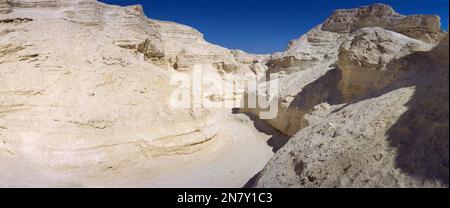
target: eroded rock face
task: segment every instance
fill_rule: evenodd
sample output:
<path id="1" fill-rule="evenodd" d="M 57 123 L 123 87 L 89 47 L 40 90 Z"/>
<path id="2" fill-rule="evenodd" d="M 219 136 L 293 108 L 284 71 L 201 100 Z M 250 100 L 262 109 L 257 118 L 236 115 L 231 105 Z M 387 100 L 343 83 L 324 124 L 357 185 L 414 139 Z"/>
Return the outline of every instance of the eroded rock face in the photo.
<path id="1" fill-rule="evenodd" d="M 304 115 L 312 111 L 314 106 L 323 102 L 338 104 L 339 103 L 349 102 L 374 90 L 382 88 L 394 81 L 403 72 L 396 70 L 386 71 L 385 66 L 392 61 L 415 51 L 424 51 L 429 50 L 440 41 L 445 33 L 441 31 L 439 17 L 427 15 L 404 16 L 394 11 L 389 5 L 377 4 L 354 9 L 337 10 L 327 20 L 296 40 L 291 41 L 286 52 L 273 54 L 267 63 L 268 68 L 267 73 L 280 73 L 280 88 L 279 113 L 277 118 L 268 121 L 277 129 L 288 135 L 292 135 L 309 124 Z M 335 70 L 337 67 L 339 71 L 335 78 L 329 79 L 330 70 Z M 305 99 L 304 94 L 314 94 L 314 98 Z M 311 86 L 316 86 L 317 93 L 310 92 Z M 250 111 L 257 115 L 262 109 L 255 109 Z M 324 83 L 320 80 L 329 80 Z"/>
<path id="2" fill-rule="evenodd" d="M 293 135 L 301 129 L 307 126 L 308 122 L 303 118 L 305 114 L 309 112 L 313 106 L 330 98 L 335 96 L 330 94 L 336 93 L 328 90 L 340 77 L 329 77 L 329 70 L 333 69 L 338 57 L 339 45 L 348 38 L 346 34 L 342 34 L 320 30 L 320 25 L 296 40 L 290 42 L 287 52 L 273 54 L 266 63 L 267 67 L 266 78 L 273 72 L 279 79 L 279 98 L 278 105 L 279 111 L 277 117 L 268 121 L 272 126 L 287 135 Z M 255 109 L 243 109 L 258 116 L 264 109 L 257 108 Z M 303 94 L 308 94 L 308 99 L 298 99 L 298 94 L 303 92 Z M 261 91 L 264 91 L 265 83 L 260 84 Z M 312 92 L 313 88 L 320 94 Z"/>
<path id="3" fill-rule="evenodd" d="M 238 62 L 232 51 L 222 47 L 208 43 L 203 39 L 203 35 L 198 31 L 190 27 L 169 22 L 151 20 L 147 20 L 149 25 L 154 29 L 151 38 L 139 44 L 138 51 L 144 54 L 146 58 L 153 60 L 153 62 L 163 67 L 171 67 L 179 71 L 191 71 L 194 65 L 199 65 L 205 68 L 211 68 L 230 73 L 239 72 L 250 72 L 253 64 L 258 63 L 265 60 L 259 59 L 255 61 L 257 62 L 245 63 Z"/>
<path id="4" fill-rule="evenodd" d="M 318 105 L 313 113 L 308 114 L 309 126 L 296 134 L 276 155 L 259 175 L 255 187 L 448 187 L 449 170 L 448 165 L 448 98 L 449 94 L 448 83 L 448 37 L 443 42 L 430 52 L 416 52 L 394 61 L 385 70 L 403 70 L 407 72 L 402 78 L 391 84 L 389 88 L 380 91 L 379 95 L 345 105 L 330 106 L 325 104 Z"/>
<path id="5" fill-rule="evenodd" d="M 406 35 L 412 38 L 421 40 L 428 43 L 438 43 L 445 34 L 441 31 L 440 17 L 433 15 L 418 15 L 404 16 L 394 11 L 392 7 L 382 4 L 376 4 L 369 6 L 363 7 L 356 9 L 344 9 L 335 11 L 331 17 L 323 24 L 322 29 L 327 31 L 338 32 L 351 32 L 366 27 L 380 27 Z"/>
<path id="6" fill-rule="evenodd" d="M 183 187 L 202 186 L 210 187 L 225 186 L 238 187 L 244 185 L 247 179 L 262 168 L 272 154 L 271 148 L 265 146 L 264 135 L 243 126 L 250 126 L 249 122 L 233 120 L 234 116 L 223 114 L 221 110 L 201 108 L 177 108 L 169 104 L 172 93 L 179 86 L 171 85 L 171 77 L 183 69 L 188 75 L 193 65 L 201 65 L 205 71 L 216 76 L 219 83 L 221 70 L 254 74 L 246 64 L 238 62 L 231 51 L 204 41 L 202 34 L 192 28 L 174 23 L 149 19 L 144 15 L 140 6 L 119 7 L 92 1 L 10 1 L 12 12 L 0 15 L 0 159 L 0 186 L 89 187 L 96 186 Z M 251 160 L 236 163 L 241 154 L 258 159 L 257 163 Z M 256 152 L 250 154 L 242 148 L 233 148 L 234 144 L 242 147 L 257 148 Z M 239 135 L 226 129 L 235 129 L 249 140 L 238 140 Z M 215 173 L 207 174 L 202 170 L 212 167 Z M 232 155 L 223 156 L 226 151 Z M 212 180 L 218 177 L 224 180 Z"/>
<path id="7" fill-rule="evenodd" d="M 176 86 L 171 85 L 172 75 L 192 75 L 193 66 L 200 66 L 213 82 L 221 83 L 226 75 L 241 77 L 255 77 L 259 73 L 279 73 L 278 116 L 266 122 L 281 132 L 272 130 L 270 134 L 288 138 L 281 133 L 294 136 L 275 156 L 257 178 L 256 187 L 448 187 L 448 36 L 436 48 L 434 43 L 442 38 L 438 18 L 431 16 L 401 16 L 385 5 L 374 5 L 351 10 L 338 10 L 327 21 L 291 43 L 287 51 L 271 55 L 253 55 L 237 50 L 231 50 L 205 42 L 200 32 L 188 26 L 146 18 L 140 6 L 117 7 L 90 0 L 20 1 L 0 1 L 0 186 L 89 187 L 95 186 L 172 187 L 240 187 L 263 167 L 273 154 L 266 132 L 258 132 L 254 125 L 259 120 L 211 108 L 176 108 L 168 103 Z M 267 96 L 267 83 L 259 83 L 259 96 Z M 210 100 L 227 99 L 214 93 Z M 245 109 L 258 115 L 263 109 Z"/>
<path id="8" fill-rule="evenodd" d="M 9 4 L 14 7 L 21 8 L 27 8 L 46 7 L 56 7 L 58 6 L 58 2 L 63 2 L 60 0 L 8 0 Z M 68 0 L 64 0 L 66 1 Z"/>
<path id="9" fill-rule="evenodd" d="M 308 124 L 299 128 L 291 139 L 275 156 L 262 172 L 256 177 L 254 186 L 259 187 L 448 187 L 448 73 L 448 37 L 442 38 L 445 33 L 440 32 L 439 17 L 420 15 L 406 17 L 395 12 L 391 7 L 384 5 L 373 5 L 356 9 L 336 11 L 323 25 L 313 31 L 327 31 L 336 34 L 341 40 L 329 50 L 330 44 L 326 47 L 335 63 L 329 62 L 332 66 L 312 67 L 315 72 L 322 70 L 322 73 L 296 77 L 291 74 L 301 74 L 304 70 L 296 71 L 289 70 L 289 74 L 281 79 L 296 81 L 284 82 L 284 92 L 292 91 L 290 96 L 282 95 L 282 101 L 287 108 L 281 108 L 280 115 L 273 126 L 283 132 L 292 134 L 292 130 L 286 131 L 290 124 Z M 292 61 L 283 63 L 285 68 L 294 68 L 296 63 Z M 310 50 L 299 47 L 298 54 L 303 55 Z M 273 58 L 278 61 L 284 58 L 282 54 Z M 311 76 L 321 77 L 310 80 Z M 439 45 L 434 44 L 443 39 Z"/>
<path id="10" fill-rule="evenodd" d="M 142 43 L 140 43 L 137 47 L 137 51 L 143 54 L 144 54 L 145 57 L 149 59 L 160 59 L 164 57 L 165 55 L 165 53 L 164 48 L 160 47 L 162 42 L 160 39 L 156 38 L 150 38 L 152 39 L 147 39 Z M 131 47 L 132 49 L 135 47 Z"/>
<path id="11" fill-rule="evenodd" d="M 5 0 L 8 1 L 10 5 L 16 8 L 56 8 L 61 7 L 74 6 L 82 4 L 97 4 L 96 0 Z"/>
<path id="12" fill-rule="evenodd" d="M 340 43 L 346 39 L 345 36 L 337 33 L 325 31 L 322 30 L 319 25 L 298 39 L 294 40 L 289 43 L 287 51 L 279 54 L 274 54 L 267 64 L 269 68 L 268 73 L 274 73 L 281 72 L 289 74 L 304 70 L 308 70 L 312 67 L 320 63 L 337 61 L 336 60 Z"/>
<path id="13" fill-rule="evenodd" d="M 339 68 L 342 72 L 342 79 L 339 84 L 339 88 L 343 97 L 346 102 L 350 102 L 375 90 L 378 90 L 394 82 L 404 71 L 386 68 L 391 61 L 399 59 L 415 51 L 429 51 L 433 46 L 397 33 L 380 28 L 364 28 L 355 32 L 355 35 L 349 40 L 343 43 L 340 48 L 339 59 L 338 64 Z"/>
<path id="14" fill-rule="evenodd" d="M 11 6 L 8 2 L 8 0 L 0 0 L 0 14 L 4 14 L 9 13 L 12 11 L 12 7 Z"/>

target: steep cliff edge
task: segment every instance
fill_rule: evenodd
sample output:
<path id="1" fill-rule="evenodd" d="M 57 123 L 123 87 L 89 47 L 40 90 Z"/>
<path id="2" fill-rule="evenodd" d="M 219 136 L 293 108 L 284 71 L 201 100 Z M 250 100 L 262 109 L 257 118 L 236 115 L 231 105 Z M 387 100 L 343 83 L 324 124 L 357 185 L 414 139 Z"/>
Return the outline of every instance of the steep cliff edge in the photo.
<path id="1" fill-rule="evenodd" d="M 396 13 L 390 5 L 376 4 L 353 9 L 337 10 L 324 22 L 296 40 L 290 42 L 287 51 L 272 55 L 267 64 L 268 68 L 267 73 L 277 73 L 280 78 L 279 113 L 277 117 L 268 121 L 275 128 L 288 135 L 293 135 L 308 125 L 308 120 L 303 116 L 312 111 L 314 106 L 326 102 L 333 104 L 346 103 L 366 94 L 375 89 L 380 89 L 392 82 L 400 72 L 395 70 L 386 70 L 384 66 L 392 60 L 397 59 L 416 51 L 428 51 L 447 34 L 440 29 L 440 17 L 431 15 L 416 15 L 406 16 Z M 257 115 L 262 109 L 249 109 L 248 111 Z M 357 57 L 362 54 L 366 57 Z"/>

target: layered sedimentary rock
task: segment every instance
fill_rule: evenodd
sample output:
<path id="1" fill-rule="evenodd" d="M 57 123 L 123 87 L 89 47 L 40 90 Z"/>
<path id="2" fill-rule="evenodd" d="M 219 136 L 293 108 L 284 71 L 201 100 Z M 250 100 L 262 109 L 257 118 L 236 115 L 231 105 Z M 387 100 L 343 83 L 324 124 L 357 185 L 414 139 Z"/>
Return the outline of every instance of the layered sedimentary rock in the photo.
<path id="1" fill-rule="evenodd" d="M 206 42 L 200 32 L 190 27 L 170 22 L 154 20 L 146 17 L 141 6 L 118 7 L 89 0 L 29 0 L 11 1 L 0 0 L 0 186 L 79 187 L 116 186 L 125 187 L 240 187 L 265 166 L 252 185 L 259 187 L 448 187 L 448 39 L 440 29 L 439 17 L 427 15 L 402 16 L 388 6 L 379 4 L 348 10 L 338 10 L 324 23 L 290 43 L 287 51 L 270 55 L 252 55 L 239 50 L 231 50 Z M 238 78 L 257 78 L 261 81 L 275 72 L 278 79 L 259 83 L 257 96 L 264 98 L 271 97 L 269 83 L 279 82 L 278 93 L 269 101 L 279 104 L 278 115 L 266 123 L 256 116 L 240 114 L 228 107 L 223 110 L 201 106 L 194 109 L 194 100 L 185 101 L 188 107 L 178 108 L 170 103 L 176 90 L 186 90 L 189 98 L 194 87 L 189 83 L 181 86 L 173 85 L 173 77 L 195 76 L 193 69 L 200 69 L 209 80 L 202 88 L 209 88 L 210 83 L 234 82 Z M 211 101 L 235 100 L 241 91 L 233 91 L 229 98 L 220 92 L 206 96 Z M 259 108 L 240 109 L 258 115 L 267 109 Z"/>
<path id="2" fill-rule="evenodd" d="M 408 16 L 402 15 L 394 11 L 392 7 L 382 4 L 376 4 L 370 6 L 362 7 L 355 9 L 348 9 L 336 10 L 323 25 L 322 29 L 326 31 L 339 32 L 351 32 L 366 27 L 380 27 L 406 35 L 412 38 L 421 40 L 428 43 L 438 43 L 444 34 L 441 30 L 440 18 L 435 15 L 414 15 Z"/>
<path id="3" fill-rule="evenodd" d="M 291 41 L 286 52 L 274 54 L 268 59 L 267 64 L 266 80 L 270 80 L 268 75 L 273 74 L 274 77 L 279 79 L 278 101 L 279 112 L 276 118 L 268 120 L 271 125 L 282 132 L 288 135 L 292 135 L 309 124 L 303 118 L 304 114 L 310 111 L 311 107 L 327 98 L 322 93 L 328 94 L 327 89 L 340 78 L 338 75 L 334 76 L 326 76 L 330 70 L 334 68 L 334 64 L 336 63 L 340 44 L 348 38 L 346 34 L 340 34 L 331 32 L 323 31 L 318 26 L 296 40 Z M 254 108 L 256 109 L 243 109 L 257 115 L 266 109 Z M 305 89 L 304 93 L 308 94 L 308 98 L 300 100 L 296 96 Z M 323 82 L 312 84 L 317 80 L 326 75 Z M 263 92 L 266 84 L 266 83 L 261 83 L 259 87 Z M 265 96 L 262 93 L 257 96 Z M 313 87 L 315 92 L 310 91 Z"/>
<path id="4" fill-rule="evenodd" d="M 11 6 L 8 2 L 8 0 L 0 0 L 0 14 L 4 14 L 9 13 L 12 11 L 12 7 Z"/>
<path id="5" fill-rule="evenodd" d="M 430 50 L 435 44 L 441 40 L 445 33 L 441 31 L 439 17 L 430 15 L 420 15 L 406 16 L 396 13 L 389 5 L 375 4 L 354 9 L 340 10 L 335 11 L 327 20 L 296 40 L 291 41 L 286 52 L 274 54 L 267 63 L 268 69 L 267 73 L 278 73 L 280 77 L 279 113 L 277 117 L 269 121 L 275 128 L 288 135 L 292 135 L 309 124 L 304 115 L 312 111 L 315 105 L 325 102 L 334 104 L 346 102 L 368 93 L 373 89 L 382 88 L 393 81 L 401 72 L 397 70 L 388 71 L 383 67 L 391 61 L 415 51 Z M 262 109 L 250 109 L 253 113 L 258 114 Z"/>
<path id="6" fill-rule="evenodd" d="M 289 74 L 303 70 L 307 70 L 320 63 L 336 61 L 337 54 L 340 43 L 345 40 L 345 36 L 333 32 L 323 31 L 319 25 L 298 39 L 294 40 L 289 43 L 287 51 L 278 54 L 274 54 L 267 64 L 269 68 L 268 72 L 273 73 L 281 72 Z"/>
<path id="7" fill-rule="evenodd" d="M 200 65 L 206 68 L 212 68 L 231 73 L 243 71 L 248 73 L 250 65 L 263 60 L 261 59 L 256 60 L 256 62 L 244 63 L 237 61 L 233 52 L 225 48 L 207 43 L 200 32 L 187 26 L 172 23 L 168 22 L 151 20 L 148 24 L 155 30 L 150 36 L 150 37 L 137 45 L 138 51 L 143 53 L 146 58 L 163 67 L 171 67 L 179 71 L 190 71 L 194 65 Z M 253 55 L 245 54 L 251 56 Z"/>
<path id="8" fill-rule="evenodd" d="M 338 43 L 337 50 L 330 53 L 335 55 L 331 68 L 323 67 L 325 74 L 318 79 L 314 79 L 303 87 L 297 87 L 298 94 L 288 102 L 291 110 L 304 109 L 296 114 L 291 111 L 278 117 L 274 121 L 288 123 L 281 127 L 273 125 L 282 132 L 293 133 L 285 130 L 289 123 L 306 123 L 275 156 L 253 182 L 255 187 L 448 187 L 449 170 L 448 161 L 448 35 L 444 38 L 445 33 L 440 31 L 439 17 L 421 15 L 405 17 L 394 12 L 391 7 L 379 4 L 350 10 L 338 10 L 321 26 L 321 30 L 338 33 L 344 40 Z M 304 77 L 293 78 L 298 82 L 305 81 Z M 302 119 L 292 122 L 292 118 Z M 441 41 L 439 45 L 433 44 Z"/>
<path id="9" fill-rule="evenodd" d="M 379 91 L 378 95 L 345 105 L 330 106 L 325 104 L 316 105 L 315 111 L 307 115 L 311 125 L 297 133 L 279 152 L 259 175 L 254 185 L 258 187 L 448 187 L 449 170 L 448 149 L 449 136 L 448 131 L 448 98 L 449 94 L 448 83 L 448 36 L 441 44 L 429 52 L 416 52 L 399 59 L 392 61 L 388 69 L 403 70 L 405 74 L 385 89 Z"/>
<path id="10" fill-rule="evenodd" d="M 58 6 L 57 2 L 63 2 L 60 0 L 8 0 L 9 4 L 14 7 L 21 8 L 27 8 L 46 7 L 56 7 Z"/>
<path id="11" fill-rule="evenodd" d="M 265 136 L 248 127 L 250 123 L 217 109 L 195 108 L 176 108 L 169 103 L 172 92 L 179 86 L 171 85 L 171 77 L 184 70 L 188 75 L 194 64 L 216 75 L 218 83 L 222 72 L 253 74 L 248 65 L 237 61 L 232 51 L 206 42 L 201 33 L 192 28 L 174 23 L 149 19 L 144 15 L 140 6 L 119 7 L 92 1 L 8 1 L 7 5 L 12 6 L 12 12 L 0 16 L 0 186 L 148 186 L 241 186 L 262 167 L 272 154 L 270 147 L 265 147 Z M 242 153 L 253 159 L 263 158 L 256 163 L 251 160 L 235 163 Z M 251 140 L 236 140 L 239 136 L 227 128 L 233 129 Z M 259 149 L 252 154 L 245 150 L 245 146 Z M 212 171 L 201 171 L 215 166 L 223 166 Z M 234 152 L 224 157 L 225 152 Z M 232 148 L 235 144 L 241 148 Z M 223 178 L 219 181 L 212 178 Z"/>
<path id="12" fill-rule="evenodd" d="M 424 43 L 418 40 L 410 38 L 394 32 L 380 28 L 367 27 L 356 31 L 353 37 L 342 44 L 339 50 L 339 55 L 338 66 L 342 73 L 342 78 L 339 83 L 339 88 L 344 100 L 349 102 L 369 93 L 383 88 L 395 81 L 397 77 L 404 73 L 403 71 L 386 67 L 391 61 L 399 59 L 415 51 L 429 51 L 434 45 Z"/>

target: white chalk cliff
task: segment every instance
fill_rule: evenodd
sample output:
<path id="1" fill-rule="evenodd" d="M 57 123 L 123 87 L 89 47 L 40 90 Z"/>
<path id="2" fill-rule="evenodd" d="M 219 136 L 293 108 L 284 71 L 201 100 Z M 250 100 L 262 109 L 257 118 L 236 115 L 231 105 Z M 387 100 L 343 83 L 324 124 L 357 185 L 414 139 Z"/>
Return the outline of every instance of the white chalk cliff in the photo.
<path id="1" fill-rule="evenodd" d="M 145 187 L 242 186 L 263 167 L 273 154 L 270 147 L 265 145 L 268 136 L 255 130 L 243 115 L 230 115 L 231 109 L 226 111 L 210 109 L 177 109 L 169 105 L 169 97 L 176 86 L 170 85 L 170 76 L 181 71 L 189 71 L 194 64 L 200 65 L 214 77 L 220 77 L 222 73 L 245 73 L 254 74 L 251 70 L 261 57 L 247 55 L 207 43 L 199 32 L 192 28 L 174 23 L 149 19 L 144 15 L 140 6 L 121 7 L 108 5 L 94 1 L 2 1 L 2 12 L 0 21 L 0 186 L 89 186 L 141 186 Z"/>
<path id="2" fill-rule="evenodd" d="M 386 5 L 376 4 L 355 9 L 337 10 L 328 20 L 297 40 L 291 43 L 288 51 L 271 59 L 268 71 L 285 71 L 289 72 L 282 78 L 283 98 L 279 101 L 282 108 L 278 118 L 269 121 L 274 127 L 287 134 L 293 136 L 285 146 L 278 152 L 264 170 L 253 179 L 251 185 L 258 187 L 448 187 L 449 170 L 448 161 L 448 35 L 441 31 L 439 17 L 426 15 L 402 16 Z"/>
<path id="3" fill-rule="evenodd" d="M 171 22 L 154 20 L 145 16 L 140 6 L 119 7 L 90 0 L 0 0 L 0 187 L 240 187 L 245 186 L 265 187 L 448 187 L 448 35 L 441 31 L 439 17 L 428 15 L 403 16 L 387 5 L 377 4 L 355 9 L 337 10 L 323 23 L 289 44 L 287 51 L 270 55 L 255 55 L 225 48 L 206 42 L 200 32 L 190 27 Z M 278 102 L 280 109 L 277 117 L 267 121 L 259 119 L 257 114 L 264 109 L 198 108 L 176 108 L 169 104 L 171 93 L 178 87 L 170 84 L 173 75 L 192 74 L 194 68 L 200 66 L 205 76 L 216 82 L 238 78 L 258 78 L 258 73 L 278 73 L 280 86 Z M 234 99 L 221 94 L 210 95 L 212 101 Z M 264 92 L 265 83 L 261 83 L 259 93 Z"/>

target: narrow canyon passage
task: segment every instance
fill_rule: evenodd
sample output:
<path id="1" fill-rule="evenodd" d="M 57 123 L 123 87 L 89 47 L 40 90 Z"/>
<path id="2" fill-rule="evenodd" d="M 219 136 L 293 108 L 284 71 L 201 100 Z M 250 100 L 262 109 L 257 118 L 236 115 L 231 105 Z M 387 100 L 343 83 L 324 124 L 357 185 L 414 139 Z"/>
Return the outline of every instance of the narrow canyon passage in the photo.
<path id="1" fill-rule="evenodd" d="M 440 17 L 435 15 L 402 15 L 389 5 L 376 4 L 350 9 L 337 9 L 323 22 L 288 44 L 286 51 L 269 54 L 250 54 L 238 49 L 230 49 L 207 42 L 200 31 L 189 26 L 147 17 L 142 5 L 116 6 L 92 0 L 0 0 L 0 187 L 278 187 L 448 187 L 448 101 L 448 69 L 448 33 L 442 29 Z"/>
<path id="2" fill-rule="evenodd" d="M 262 170 L 274 154 L 273 149 L 270 145 L 269 141 L 272 135 L 262 132 L 256 128 L 254 122 L 246 114 L 237 114 L 225 113 L 222 128 L 219 134 L 211 142 L 212 148 L 205 148 L 205 150 L 191 155 L 171 158 L 166 160 L 173 160 L 173 163 L 180 163 L 181 165 L 156 178 L 149 184 L 144 186 L 169 187 L 231 187 L 229 188 L 243 187 L 249 179 Z M 268 126 L 265 132 L 276 131 Z"/>
<path id="3" fill-rule="evenodd" d="M 143 161 L 131 167 L 115 172 L 109 172 L 101 173 L 96 177 L 81 181 L 88 181 L 82 185 L 89 186 L 148 187 L 222 187 L 237 188 L 242 187 L 255 175 L 262 170 L 274 154 L 273 149 L 270 145 L 270 140 L 273 136 L 264 132 L 277 132 L 269 126 L 262 132 L 256 128 L 254 122 L 246 114 L 233 114 L 227 110 L 223 115 L 222 126 L 217 136 L 199 148 L 200 150 L 191 154 L 156 157 L 149 161 Z M 112 180 L 106 178 L 116 178 L 116 180 Z M 104 181 L 105 184 L 102 183 L 98 181 Z M 111 185 L 110 181 L 114 181 Z"/>

